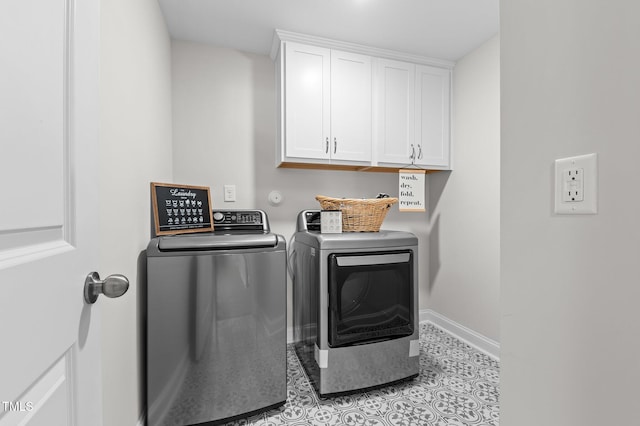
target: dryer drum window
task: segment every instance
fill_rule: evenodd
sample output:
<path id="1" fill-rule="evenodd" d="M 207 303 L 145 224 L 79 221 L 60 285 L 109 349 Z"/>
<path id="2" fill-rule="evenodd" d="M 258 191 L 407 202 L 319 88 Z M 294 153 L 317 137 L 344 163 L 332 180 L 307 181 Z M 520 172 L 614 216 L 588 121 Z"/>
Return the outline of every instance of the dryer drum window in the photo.
<path id="1" fill-rule="evenodd" d="M 413 303 L 414 286 L 413 267 L 413 252 L 409 250 L 376 252 L 330 254 L 328 258 L 329 278 L 329 330 L 328 343 L 330 347 L 348 346 L 408 336 L 414 332 Z"/>

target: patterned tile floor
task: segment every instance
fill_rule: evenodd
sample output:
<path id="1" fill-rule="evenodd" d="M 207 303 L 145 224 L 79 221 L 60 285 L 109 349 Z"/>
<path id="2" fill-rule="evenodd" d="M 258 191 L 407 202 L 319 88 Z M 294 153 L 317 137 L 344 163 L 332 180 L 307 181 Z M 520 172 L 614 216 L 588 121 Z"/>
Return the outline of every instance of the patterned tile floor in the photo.
<path id="1" fill-rule="evenodd" d="M 228 423 L 228 426 L 258 425 L 263 426 L 287 425 L 292 426 L 356 425 L 371 426 L 463 426 L 472 425 L 497 426 L 499 415 L 499 362 L 482 353 L 431 324 L 423 322 L 420 326 L 420 375 L 414 379 L 374 390 L 326 399 L 318 398 L 299 362 L 291 345 L 288 349 L 287 403 L 277 409 Z"/>

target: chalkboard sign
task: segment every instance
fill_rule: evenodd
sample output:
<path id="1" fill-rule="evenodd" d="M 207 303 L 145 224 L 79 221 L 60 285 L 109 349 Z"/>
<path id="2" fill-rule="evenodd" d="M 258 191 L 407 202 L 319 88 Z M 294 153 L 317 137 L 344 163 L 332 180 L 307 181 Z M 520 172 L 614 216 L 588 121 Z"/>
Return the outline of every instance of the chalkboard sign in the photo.
<path id="1" fill-rule="evenodd" d="M 209 187 L 170 184 L 151 182 L 151 188 L 152 204 L 156 235 L 165 235 L 213 231 L 210 195 Z"/>

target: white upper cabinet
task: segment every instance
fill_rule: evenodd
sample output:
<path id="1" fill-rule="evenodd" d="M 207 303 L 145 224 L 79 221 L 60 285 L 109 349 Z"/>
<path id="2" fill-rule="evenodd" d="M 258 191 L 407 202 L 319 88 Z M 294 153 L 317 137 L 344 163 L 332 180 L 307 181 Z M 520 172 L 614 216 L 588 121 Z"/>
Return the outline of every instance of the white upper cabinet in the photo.
<path id="1" fill-rule="evenodd" d="M 378 59 L 377 64 L 377 70 L 375 132 L 376 159 L 378 163 L 406 164 L 410 163 L 411 146 L 414 140 L 415 100 L 415 64 L 385 59 Z"/>
<path id="2" fill-rule="evenodd" d="M 377 71 L 376 112 L 376 155 L 377 165 L 402 167 L 410 164 L 414 164 L 429 169 L 450 169 L 450 77 L 451 73 L 449 69 L 389 60 L 379 59 Z"/>
<path id="3" fill-rule="evenodd" d="M 365 162 L 371 161 L 372 115 L 372 72 L 371 57 L 363 55 L 333 50 L 331 54 L 331 125 L 330 150 L 332 159 Z"/>
<path id="4" fill-rule="evenodd" d="M 283 133 L 285 142 L 284 153 L 286 157 L 304 159 L 330 159 L 329 147 L 330 127 L 330 50 L 319 47 L 302 45 L 288 42 L 285 46 L 284 83 L 284 106 L 285 124 Z"/>
<path id="5" fill-rule="evenodd" d="M 450 168 L 450 92 L 451 70 L 427 66 L 416 66 L 416 98 L 415 145 L 416 153 L 415 160 L 416 164 L 433 168 L 444 169 Z"/>
<path id="6" fill-rule="evenodd" d="M 276 62 L 279 110 L 278 141 L 276 162 L 278 166 L 288 167 L 333 167 L 352 166 L 356 169 L 377 167 L 398 168 L 414 163 L 428 169 L 450 169 L 449 125 L 450 117 L 450 85 L 452 63 L 353 44 L 276 30 L 271 56 Z"/>
<path id="7" fill-rule="evenodd" d="M 372 111 L 371 100 L 371 58 L 367 56 L 287 41 L 285 45 L 284 72 L 284 113 L 285 117 L 284 136 L 284 149 L 285 159 L 300 162 L 319 160 L 343 160 L 353 162 L 370 162 L 371 158 Z"/>

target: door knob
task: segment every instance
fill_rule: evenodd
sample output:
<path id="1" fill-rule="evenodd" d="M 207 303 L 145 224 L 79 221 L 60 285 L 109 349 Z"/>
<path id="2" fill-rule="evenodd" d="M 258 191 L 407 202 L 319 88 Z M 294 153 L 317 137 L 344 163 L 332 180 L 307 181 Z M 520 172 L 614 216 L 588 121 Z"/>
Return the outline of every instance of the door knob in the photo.
<path id="1" fill-rule="evenodd" d="M 110 298 L 114 298 L 122 296 L 129 289 L 129 280 L 124 275 L 118 274 L 109 275 L 105 280 L 100 280 L 100 275 L 96 272 L 90 272 L 85 279 L 84 296 L 86 303 L 91 304 L 95 303 L 99 295 L 102 294 Z"/>

